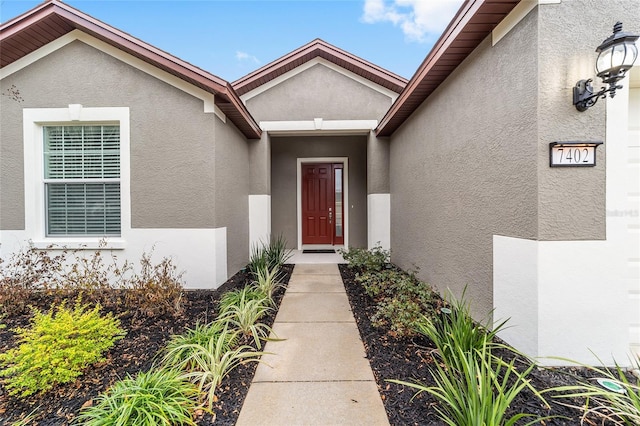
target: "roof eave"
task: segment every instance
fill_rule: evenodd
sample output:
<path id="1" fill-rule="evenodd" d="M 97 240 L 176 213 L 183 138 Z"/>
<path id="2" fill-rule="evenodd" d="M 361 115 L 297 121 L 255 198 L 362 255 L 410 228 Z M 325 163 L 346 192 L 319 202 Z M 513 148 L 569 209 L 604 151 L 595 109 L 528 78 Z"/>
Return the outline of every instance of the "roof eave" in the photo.
<path id="1" fill-rule="evenodd" d="M 468 56 L 505 16 L 518 4 L 520 0 L 466 0 L 409 82 L 406 87 L 381 120 L 376 130 L 376 135 L 382 137 L 391 136 L 430 95 Z M 500 13 L 496 14 L 497 20 L 486 24 L 482 30 L 471 30 L 472 20 L 477 17 L 482 8 L 489 3 L 493 5 L 502 5 Z M 465 39 L 465 33 L 475 33 L 474 39 L 472 43 Z M 449 71 L 444 75 L 435 67 L 445 68 Z M 464 44 L 464 48 L 452 47 L 455 43 Z M 456 50 L 461 50 L 462 54 Z"/>
<path id="2" fill-rule="evenodd" d="M 230 119 L 243 133 L 248 139 L 260 138 L 260 128 L 251 116 L 230 84 L 224 80 L 174 56 L 104 23 L 58 0 L 50 0 L 11 20 L 0 26 L 0 43 L 27 31 L 35 24 L 56 15 L 64 20 L 72 27 L 87 33 L 115 47 L 178 77 L 185 81 L 214 95 L 216 99 L 216 105 L 223 110 Z M 231 105 L 234 110 L 229 110 L 225 105 Z"/>

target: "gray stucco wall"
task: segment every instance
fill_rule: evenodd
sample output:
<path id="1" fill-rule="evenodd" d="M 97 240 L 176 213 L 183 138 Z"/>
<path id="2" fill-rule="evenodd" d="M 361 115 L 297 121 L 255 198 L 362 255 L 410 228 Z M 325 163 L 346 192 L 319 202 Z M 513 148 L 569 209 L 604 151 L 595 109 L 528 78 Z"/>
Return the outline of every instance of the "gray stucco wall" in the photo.
<path id="1" fill-rule="evenodd" d="M 215 185 L 216 227 L 227 227 L 227 266 L 228 274 L 232 275 L 247 264 L 249 253 L 249 217 L 248 213 L 249 177 L 249 150 L 247 142 L 243 135 L 227 119 L 227 125 L 216 119 L 215 170 Z"/>
<path id="2" fill-rule="evenodd" d="M 250 99 L 246 103 L 249 110 L 257 121 L 287 120 L 311 120 L 315 118 L 322 118 L 326 120 L 339 120 L 380 119 L 391 105 L 391 98 L 321 64 L 316 64 L 310 68 Z"/>
<path id="3" fill-rule="evenodd" d="M 201 101 L 77 40 L 1 81 L 0 91 L 14 85 L 20 90 L 23 101 L 20 105 L 4 96 L 0 97 L 1 106 L 0 125 L 2 129 L 0 152 L 0 213 L 2 229 L 24 229 L 22 108 L 64 108 L 71 104 L 81 104 L 86 107 L 130 106 L 131 144 L 131 208 L 133 228 L 216 228 L 214 209 L 214 119 L 214 114 L 204 114 Z"/>
<path id="4" fill-rule="evenodd" d="M 640 34 L 640 0 L 574 0 L 539 6 L 539 63 L 538 90 L 540 107 L 538 114 L 538 148 L 539 240 L 585 240 L 604 239 L 606 235 L 605 178 L 605 146 L 597 148 L 597 166 L 593 168 L 548 168 L 548 143 L 555 141 L 604 141 L 608 143 L 620 143 L 620 141 L 605 141 L 605 122 L 606 116 L 605 101 L 601 100 L 586 112 L 578 112 L 572 104 L 573 87 L 579 79 L 594 78 L 593 88 L 598 91 L 603 83 L 595 75 L 594 68 L 597 56 L 595 49 L 603 40 L 611 35 L 613 26 L 617 20 L 624 22 L 624 31 Z M 621 84 L 628 85 L 628 78 Z"/>
<path id="5" fill-rule="evenodd" d="M 249 140 L 249 144 L 250 194 L 259 195 L 263 194 L 270 195 L 271 191 L 271 139 L 267 132 L 263 132 L 260 140 Z"/>
<path id="6" fill-rule="evenodd" d="M 483 318 L 492 310 L 492 239 L 494 234 L 533 239 L 538 235 L 538 196 L 537 191 L 538 169 L 538 127 L 535 119 L 538 108 L 536 92 L 538 67 L 537 40 L 537 14 L 535 10 L 495 46 L 491 48 L 491 38 L 487 38 L 430 97 L 390 139 L 391 235 L 392 260 L 404 269 L 420 268 L 418 276 L 446 294 L 448 287 L 459 297 L 466 285 L 474 316 Z"/>
<path id="7" fill-rule="evenodd" d="M 389 181 L 389 157 L 390 153 L 389 138 L 377 138 L 372 130 L 367 139 L 367 190 L 368 194 L 388 194 L 390 190 Z"/>
<path id="8" fill-rule="evenodd" d="M 288 242 L 290 247 L 295 248 L 297 243 L 297 206 L 296 202 L 297 186 L 297 158 L 348 157 L 349 168 L 348 173 L 349 207 L 349 245 L 355 247 L 367 247 L 367 167 L 366 148 L 367 140 L 366 136 L 340 136 L 328 137 L 273 137 L 271 141 L 272 160 L 271 177 L 272 186 L 271 190 L 272 198 L 272 235 L 282 234 Z"/>

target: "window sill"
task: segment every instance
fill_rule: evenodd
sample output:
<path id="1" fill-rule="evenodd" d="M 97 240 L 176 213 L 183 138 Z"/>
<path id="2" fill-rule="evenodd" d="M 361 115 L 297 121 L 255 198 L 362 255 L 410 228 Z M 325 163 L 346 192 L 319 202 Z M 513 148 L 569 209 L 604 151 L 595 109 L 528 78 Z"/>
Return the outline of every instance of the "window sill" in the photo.
<path id="1" fill-rule="evenodd" d="M 94 238 L 46 238 L 39 240 L 33 240 L 32 242 L 34 247 L 38 249 L 65 249 L 96 250 L 124 250 L 126 247 L 126 241 L 120 238 L 109 239 L 105 238 L 98 239 Z"/>

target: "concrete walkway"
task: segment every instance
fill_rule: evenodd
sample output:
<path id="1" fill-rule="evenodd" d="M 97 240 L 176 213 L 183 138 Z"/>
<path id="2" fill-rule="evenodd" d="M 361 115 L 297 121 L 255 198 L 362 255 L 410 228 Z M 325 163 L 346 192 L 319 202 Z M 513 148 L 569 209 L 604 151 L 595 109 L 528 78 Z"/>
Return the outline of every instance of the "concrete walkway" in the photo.
<path id="1" fill-rule="evenodd" d="M 264 350 L 273 354 L 263 356 L 264 363 L 259 364 L 237 422 L 238 426 L 271 425 L 389 425 L 388 420 L 356 325 L 338 269 L 337 264 L 296 264 L 274 323 L 273 329 L 277 336 L 287 340 L 268 342 Z"/>

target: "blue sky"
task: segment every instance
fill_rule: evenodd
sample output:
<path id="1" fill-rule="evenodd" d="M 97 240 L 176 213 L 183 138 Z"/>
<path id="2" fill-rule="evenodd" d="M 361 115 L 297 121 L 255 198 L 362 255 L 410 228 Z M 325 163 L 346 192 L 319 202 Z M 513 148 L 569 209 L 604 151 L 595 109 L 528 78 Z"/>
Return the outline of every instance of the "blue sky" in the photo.
<path id="1" fill-rule="evenodd" d="M 410 79 L 461 4 L 462 0 L 256 0 L 136 0 L 65 0 L 68 4 L 102 21 L 231 82 L 313 40 L 318 38 L 404 77 Z M 31 0 L 0 0 L 0 21 L 5 22 L 41 3 Z"/>

